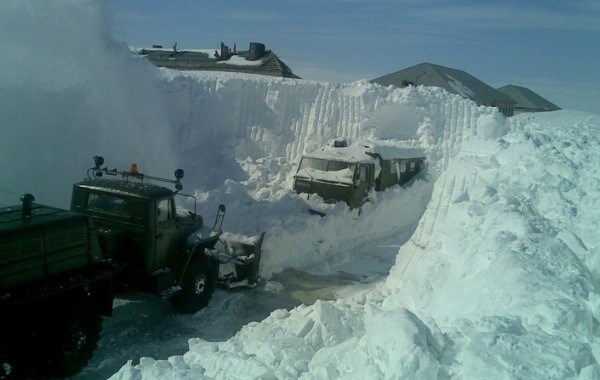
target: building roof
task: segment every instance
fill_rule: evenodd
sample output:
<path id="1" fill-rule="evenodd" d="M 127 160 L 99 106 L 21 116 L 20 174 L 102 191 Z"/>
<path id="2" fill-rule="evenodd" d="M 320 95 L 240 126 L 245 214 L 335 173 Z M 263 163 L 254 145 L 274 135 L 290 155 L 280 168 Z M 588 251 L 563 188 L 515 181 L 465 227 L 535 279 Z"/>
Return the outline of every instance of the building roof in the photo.
<path id="1" fill-rule="evenodd" d="M 222 44 L 221 53 L 214 49 L 177 49 L 176 45 L 171 49 L 166 49 L 161 46 L 156 45 L 152 48 L 131 48 L 133 53 L 144 57 L 157 66 L 176 70 L 189 71 L 215 71 L 238 72 L 280 77 L 302 79 L 293 73 L 291 69 L 270 50 L 265 50 L 260 52 L 258 57 L 254 57 L 251 51 L 232 51 L 226 46 Z M 223 54 L 223 48 L 225 48 L 226 55 Z"/>
<path id="2" fill-rule="evenodd" d="M 498 89 L 499 91 L 512 98 L 517 102 L 514 108 L 541 111 L 549 111 L 560 110 L 561 108 L 527 88 L 513 85 L 507 85 Z"/>
<path id="3" fill-rule="evenodd" d="M 408 85 L 420 85 L 435 86 L 443 88 L 450 92 L 475 101 L 480 104 L 490 105 L 492 106 L 499 102 L 516 103 L 513 99 L 464 71 L 425 62 L 372 80 L 371 82 L 377 83 L 385 86 L 392 85 L 399 87 L 404 87 Z"/>

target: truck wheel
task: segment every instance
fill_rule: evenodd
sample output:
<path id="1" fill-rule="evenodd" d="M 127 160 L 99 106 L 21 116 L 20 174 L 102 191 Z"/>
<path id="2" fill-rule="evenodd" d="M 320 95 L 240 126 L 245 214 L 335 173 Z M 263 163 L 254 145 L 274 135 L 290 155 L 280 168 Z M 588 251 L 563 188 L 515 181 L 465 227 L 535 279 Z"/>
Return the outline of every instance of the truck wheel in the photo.
<path id="1" fill-rule="evenodd" d="M 193 313 L 202 309 L 208 304 L 214 292 L 217 281 L 218 273 L 218 265 L 211 260 L 205 258 L 193 260 L 187 272 L 181 285 L 181 290 L 171 299 L 173 307 L 180 312 L 185 313 Z"/>
<path id="2" fill-rule="evenodd" d="M 43 363 L 43 371 L 49 375 L 61 377 L 72 375 L 80 371 L 88 362 L 92 356 L 97 346 L 102 328 L 102 319 L 100 315 L 91 313 L 79 315 L 69 318 L 67 317 L 54 326 L 49 326 L 49 330 L 44 340 L 45 346 L 45 350 L 48 356 Z"/>

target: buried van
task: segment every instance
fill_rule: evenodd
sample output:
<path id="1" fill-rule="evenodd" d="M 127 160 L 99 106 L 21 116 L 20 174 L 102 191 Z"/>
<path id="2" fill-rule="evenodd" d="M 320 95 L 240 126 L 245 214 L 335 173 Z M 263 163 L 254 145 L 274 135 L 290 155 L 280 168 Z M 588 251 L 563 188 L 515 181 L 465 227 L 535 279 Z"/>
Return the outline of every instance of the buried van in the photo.
<path id="1" fill-rule="evenodd" d="M 353 142 L 347 139 L 336 139 L 331 144 L 311 153 L 303 155 L 294 178 L 294 189 L 297 193 L 318 194 L 328 203 L 334 203 L 340 201 L 347 203 L 351 208 L 360 207 L 365 201 L 370 190 L 383 191 L 392 186 L 405 184 L 422 168 L 425 158 L 423 151 L 416 148 L 401 148 L 393 146 L 381 145 L 371 142 Z"/>

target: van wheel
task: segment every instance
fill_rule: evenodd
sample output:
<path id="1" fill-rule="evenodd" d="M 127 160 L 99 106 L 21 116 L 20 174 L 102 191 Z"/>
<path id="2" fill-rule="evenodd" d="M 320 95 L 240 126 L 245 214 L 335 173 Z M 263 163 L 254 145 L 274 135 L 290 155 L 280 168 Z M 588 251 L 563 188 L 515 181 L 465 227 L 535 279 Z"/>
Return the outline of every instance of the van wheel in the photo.
<path id="1" fill-rule="evenodd" d="M 218 275 L 218 264 L 207 258 L 201 259 L 194 259 L 190 265 L 188 270 L 181 285 L 181 290 L 171 299 L 173 307 L 178 311 L 184 313 L 193 313 L 207 306 L 214 292 L 216 286 Z"/>
<path id="2" fill-rule="evenodd" d="M 91 313 L 85 314 L 81 314 L 70 317 L 65 317 L 63 321 L 55 320 L 56 325 L 50 325 L 45 333 L 44 346 L 47 357 L 44 361 L 42 368 L 43 372 L 51 376 L 63 377 L 72 375 L 80 371 L 88 362 L 91 358 L 97 346 L 102 328 L 102 319 L 99 313 Z"/>

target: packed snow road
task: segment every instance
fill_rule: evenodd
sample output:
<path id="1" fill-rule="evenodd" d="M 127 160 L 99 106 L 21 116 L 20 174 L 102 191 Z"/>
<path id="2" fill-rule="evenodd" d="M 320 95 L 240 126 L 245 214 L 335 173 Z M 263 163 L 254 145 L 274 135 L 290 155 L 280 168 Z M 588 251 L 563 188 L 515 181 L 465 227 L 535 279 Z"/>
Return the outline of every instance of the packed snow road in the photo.
<path id="1" fill-rule="evenodd" d="M 392 267 L 399 248 L 410 232 L 390 241 L 357 248 L 355 258 L 335 267 L 329 266 L 327 275 L 317 268 L 310 270 L 289 269 L 273 274 L 272 278 L 253 289 L 217 290 L 209 306 L 194 315 L 182 315 L 173 310 L 168 300 L 145 293 L 132 291 L 123 294 L 114 301 L 114 316 L 105 320 L 101 340 L 98 349 L 86 368 L 72 379 L 92 379 L 107 378 L 117 371 L 131 358 L 150 357 L 166 358 L 175 355 L 181 355 L 189 349 L 188 340 L 192 337 L 198 337 L 208 341 L 224 341 L 232 337 L 246 324 L 263 320 L 276 310 L 281 309 L 289 310 L 301 304 L 310 305 L 319 299 L 329 300 L 363 291 L 383 281 Z"/>

